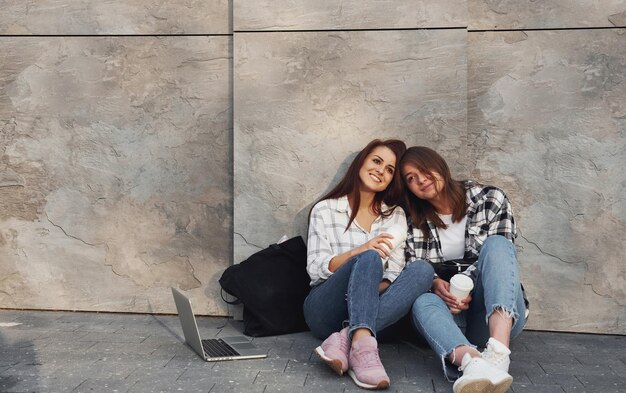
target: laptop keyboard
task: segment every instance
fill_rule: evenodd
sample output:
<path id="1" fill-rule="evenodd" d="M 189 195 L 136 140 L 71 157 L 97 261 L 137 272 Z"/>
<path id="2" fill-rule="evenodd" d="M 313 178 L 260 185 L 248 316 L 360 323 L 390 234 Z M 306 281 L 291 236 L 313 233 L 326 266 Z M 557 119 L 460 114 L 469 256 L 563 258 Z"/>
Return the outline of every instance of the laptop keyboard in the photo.
<path id="1" fill-rule="evenodd" d="M 201 341 L 205 352 L 208 357 L 221 357 L 239 355 L 239 353 L 221 339 L 206 339 Z"/>

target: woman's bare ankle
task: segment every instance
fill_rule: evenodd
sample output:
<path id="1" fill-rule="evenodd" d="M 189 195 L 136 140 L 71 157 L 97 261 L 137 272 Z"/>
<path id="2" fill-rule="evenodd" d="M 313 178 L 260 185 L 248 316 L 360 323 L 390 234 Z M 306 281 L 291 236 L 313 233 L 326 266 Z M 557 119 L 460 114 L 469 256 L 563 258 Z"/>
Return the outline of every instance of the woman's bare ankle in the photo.
<path id="1" fill-rule="evenodd" d="M 365 328 L 360 328 L 356 330 L 355 330 L 352 335 L 352 341 L 353 343 L 359 340 L 359 339 L 372 336 L 372 334 L 369 329 Z"/>
<path id="2" fill-rule="evenodd" d="M 463 356 L 467 353 L 469 353 L 471 357 L 481 357 L 480 353 L 476 349 L 466 345 L 461 345 L 453 349 L 453 350 L 448 357 L 449 361 L 456 365 L 460 367 Z"/>

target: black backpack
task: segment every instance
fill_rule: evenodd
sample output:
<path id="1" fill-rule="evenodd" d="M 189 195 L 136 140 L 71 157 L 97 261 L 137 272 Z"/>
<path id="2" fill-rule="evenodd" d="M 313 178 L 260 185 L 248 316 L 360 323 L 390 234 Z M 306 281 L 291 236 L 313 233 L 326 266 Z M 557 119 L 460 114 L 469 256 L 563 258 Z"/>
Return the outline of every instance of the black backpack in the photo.
<path id="1" fill-rule="evenodd" d="M 228 267 L 224 272 L 219 280 L 222 290 L 239 300 L 229 304 L 243 303 L 243 312 L 244 334 L 254 337 L 276 335 L 303 331 L 308 329 L 304 319 L 303 310 L 303 303 L 310 290 L 310 278 L 306 270 L 306 247 L 302 237 L 298 236 L 281 243 L 272 245 L 252 255 L 241 263 Z"/>

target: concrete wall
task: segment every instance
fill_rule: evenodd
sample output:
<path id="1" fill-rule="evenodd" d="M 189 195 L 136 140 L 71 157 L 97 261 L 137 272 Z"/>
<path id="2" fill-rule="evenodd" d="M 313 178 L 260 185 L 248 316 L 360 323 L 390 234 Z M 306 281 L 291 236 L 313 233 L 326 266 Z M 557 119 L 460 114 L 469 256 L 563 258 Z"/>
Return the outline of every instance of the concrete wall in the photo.
<path id="1" fill-rule="evenodd" d="M 455 174 L 502 186 L 512 198 L 521 231 L 517 243 L 524 282 L 533 304 L 529 328 L 626 333 L 626 271 L 621 236 L 624 230 L 625 155 L 626 44 L 623 2 L 520 1 L 443 1 L 433 7 L 431 2 L 353 2 L 318 2 L 302 1 L 279 2 L 272 8 L 261 2 L 235 1 L 234 10 L 234 139 L 234 193 L 235 261 L 286 234 L 306 233 L 306 218 L 312 202 L 330 188 L 342 174 L 354 153 L 373 137 L 401 137 L 410 144 L 423 144 L 438 149 L 449 161 Z"/>
<path id="2" fill-rule="evenodd" d="M 383 31 L 319 32 L 235 34 L 235 141 L 234 146 L 235 212 L 235 260 L 240 260 L 261 246 L 278 240 L 282 234 L 305 233 L 310 205 L 342 174 L 337 171 L 349 165 L 353 152 L 360 150 L 366 142 L 377 137 L 396 137 L 413 144 L 423 140 L 439 140 L 448 151 L 464 150 L 464 134 L 466 119 L 467 62 L 466 51 L 467 32 L 463 30 L 444 30 L 440 31 Z M 270 50 L 267 44 L 269 35 L 272 43 Z"/>
<path id="3" fill-rule="evenodd" d="M 469 0 L 469 28 L 478 31 L 469 33 L 468 50 L 468 134 L 474 149 L 472 176 L 501 185 L 508 190 L 515 205 L 520 231 L 517 243 L 524 282 L 533 301 L 530 328 L 574 331 L 626 333 L 626 265 L 622 262 L 626 254 L 619 236 L 626 228 L 626 177 L 622 169 L 626 163 L 626 105 L 626 4 L 618 0 L 594 1 L 509 1 Z"/>
<path id="4" fill-rule="evenodd" d="M 162 1 L 81 1 L 4 2 L 0 20 L 0 137 L 0 301 L 1 307 L 142 312 L 173 312 L 170 285 L 190 292 L 200 313 L 223 314 L 227 312 L 219 297 L 217 278 L 231 261 L 232 205 L 232 90 L 230 72 L 232 65 L 229 7 L 227 0 L 171 2 Z"/>
<path id="5" fill-rule="evenodd" d="M 622 1 L 493 1 L 489 0 L 401 1 L 278 1 L 210 0 L 169 3 L 162 1 L 43 1 L 35 3 L 7 1 L 0 16 L 0 301 L 3 307 L 148 312 L 173 312 L 169 285 L 188 289 L 200 314 L 225 315 L 216 280 L 224 268 L 285 235 L 305 234 L 308 210 L 313 202 L 339 179 L 356 151 L 374 137 L 398 138 L 439 149 L 458 176 L 503 186 L 512 198 L 520 229 L 518 245 L 522 276 L 532 301 L 531 328 L 626 334 L 626 272 L 621 235 L 624 231 L 626 96 L 626 8 Z"/>
<path id="6" fill-rule="evenodd" d="M 623 30 L 605 30 L 539 31 L 471 34 L 469 44 L 469 75 L 468 133 L 472 146 L 472 176 L 488 182 L 502 185 L 512 196 L 520 230 L 518 244 L 524 282 L 533 301 L 531 327 L 559 330 L 625 332 L 626 281 L 623 242 L 620 235 L 626 229 L 625 176 L 623 170 L 626 159 L 625 147 L 626 115 L 626 41 Z"/>

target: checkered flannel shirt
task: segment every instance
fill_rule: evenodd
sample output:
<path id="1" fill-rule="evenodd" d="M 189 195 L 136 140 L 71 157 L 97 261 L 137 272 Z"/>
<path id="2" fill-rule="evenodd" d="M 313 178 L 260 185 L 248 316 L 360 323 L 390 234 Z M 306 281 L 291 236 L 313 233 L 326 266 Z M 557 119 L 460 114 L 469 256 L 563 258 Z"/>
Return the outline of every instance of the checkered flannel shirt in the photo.
<path id="1" fill-rule="evenodd" d="M 513 242 L 516 235 L 516 227 L 510 203 L 504 192 L 495 186 L 484 186 L 468 180 L 465 184 L 468 207 L 467 212 L 467 220 L 465 236 L 465 259 L 477 258 L 483 243 L 490 235 L 502 235 Z M 420 229 L 413 226 L 410 221 L 409 226 L 409 237 L 407 238 L 406 259 L 409 263 L 417 259 L 428 261 L 434 263 L 444 262 L 438 230 L 429 220 L 427 223 L 433 236 L 426 238 Z"/>
<path id="2" fill-rule="evenodd" d="M 467 220 L 465 238 L 465 252 L 464 259 L 477 258 L 484 242 L 490 235 L 501 235 L 513 242 L 517 235 L 515 222 L 510 202 L 502 190 L 493 186 L 482 185 L 468 180 L 465 184 L 468 207 L 467 212 Z M 427 223 L 433 236 L 427 239 L 419 228 L 415 228 L 410 221 L 408 227 L 409 234 L 407 238 L 407 246 L 405 250 L 407 265 L 417 259 L 428 261 L 432 263 L 444 262 L 438 230 L 429 220 Z M 466 269 L 464 274 L 468 275 L 475 283 L 477 278 L 477 271 L 475 264 Z M 522 292 L 527 310 L 525 315 L 528 316 L 529 301 L 522 285 Z"/>
<path id="3" fill-rule="evenodd" d="M 405 212 L 399 207 L 394 209 L 388 217 L 379 216 L 373 223 L 369 232 L 360 227 L 355 219 L 346 231 L 351 212 L 348 198 L 346 196 L 336 199 L 329 199 L 318 202 L 313 208 L 311 212 L 309 225 L 307 251 L 307 271 L 311 279 L 311 286 L 319 285 L 333 274 L 329 269 L 330 260 L 335 256 L 342 254 L 365 243 L 394 225 L 401 225 L 408 229 Z M 385 264 L 385 269 L 383 277 L 392 282 L 396 279 L 405 265 L 405 251 L 406 243 L 404 242 L 393 250 L 391 255 Z M 386 211 L 390 208 L 383 203 L 381 207 L 382 211 Z"/>

